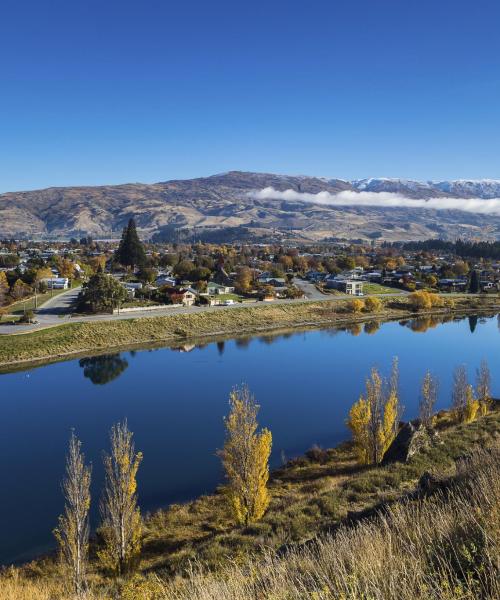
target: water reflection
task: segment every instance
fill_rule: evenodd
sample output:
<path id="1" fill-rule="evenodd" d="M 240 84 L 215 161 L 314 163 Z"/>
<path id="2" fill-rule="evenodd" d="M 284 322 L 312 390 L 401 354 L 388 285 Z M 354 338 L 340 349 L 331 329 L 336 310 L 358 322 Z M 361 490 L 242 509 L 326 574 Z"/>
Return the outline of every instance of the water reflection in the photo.
<path id="1" fill-rule="evenodd" d="M 468 320 L 469 320 L 469 326 L 471 333 L 475 333 L 474 332 L 477 326 L 478 320 L 478 316 L 476 315 L 472 316 L 470 316 Z"/>
<path id="2" fill-rule="evenodd" d="M 119 354 L 109 354 L 84 358 L 79 361 L 79 365 L 83 370 L 83 375 L 96 385 L 104 385 L 119 377 L 128 367 L 128 361 Z"/>

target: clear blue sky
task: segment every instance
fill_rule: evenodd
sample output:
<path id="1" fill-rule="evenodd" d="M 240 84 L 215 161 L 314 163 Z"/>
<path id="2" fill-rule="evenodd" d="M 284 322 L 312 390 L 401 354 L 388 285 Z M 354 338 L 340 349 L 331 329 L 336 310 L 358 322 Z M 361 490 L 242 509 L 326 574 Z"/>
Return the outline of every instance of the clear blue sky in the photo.
<path id="1" fill-rule="evenodd" d="M 176 0 L 3 0 L 0 5 L 0 191 L 27 189 L 57 185 L 148 182 L 205 175 L 234 169 L 344 177 L 395 176 L 424 179 L 500 177 L 500 2 L 496 0 Z"/>

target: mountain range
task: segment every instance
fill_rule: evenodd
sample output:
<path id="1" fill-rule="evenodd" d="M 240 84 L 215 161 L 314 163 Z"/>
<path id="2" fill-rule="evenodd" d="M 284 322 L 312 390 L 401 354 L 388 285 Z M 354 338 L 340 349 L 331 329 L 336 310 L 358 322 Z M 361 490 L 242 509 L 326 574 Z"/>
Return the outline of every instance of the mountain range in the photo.
<path id="1" fill-rule="evenodd" d="M 403 179 L 375 178 L 349 181 L 337 179 L 233 171 L 208 177 L 146 184 L 136 183 L 104 186 L 58 187 L 32 191 L 0 194 L 0 237 L 63 238 L 91 235 L 96 238 L 117 238 L 131 215 L 136 219 L 139 232 L 143 237 L 169 241 L 184 240 L 228 241 L 245 240 L 259 241 L 384 240 L 416 240 L 439 237 L 445 239 L 500 239 L 500 212 L 489 214 L 482 209 L 476 212 L 455 209 L 453 199 L 478 199 L 495 203 L 500 197 L 500 180 L 467 180 L 424 182 Z M 377 195 L 416 200 L 450 199 L 450 210 L 422 207 L 422 203 L 388 206 L 377 205 Z M 343 205 L 316 202 L 313 194 L 325 193 L 330 197 L 344 194 L 350 191 L 350 201 Z M 369 192 L 371 205 L 356 205 L 356 199 L 366 197 Z M 278 192 L 293 190 L 292 198 L 280 198 Z M 258 193 L 266 190 L 265 197 Z"/>

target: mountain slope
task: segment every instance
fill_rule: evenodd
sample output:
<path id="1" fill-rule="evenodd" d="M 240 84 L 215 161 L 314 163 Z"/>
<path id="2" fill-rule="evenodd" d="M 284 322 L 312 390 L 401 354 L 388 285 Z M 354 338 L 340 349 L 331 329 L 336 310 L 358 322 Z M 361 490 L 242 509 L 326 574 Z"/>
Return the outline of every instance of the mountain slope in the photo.
<path id="1" fill-rule="evenodd" d="M 271 187 L 278 191 L 293 190 L 300 193 L 389 192 L 413 199 L 426 199 L 434 197 L 457 198 L 500 198 L 500 181 L 419 182 L 396 179 L 365 179 L 351 182 L 337 179 L 239 172 L 235 171 L 209 177 L 187 180 L 175 180 L 150 184 L 129 184 L 112 186 L 51 188 L 43 190 L 0 194 L 0 237 L 64 237 L 85 235 L 117 237 L 130 216 L 135 216 L 140 233 L 146 237 L 154 235 L 171 239 L 188 235 L 196 238 L 226 236 L 230 231 L 232 238 L 315 240 L 334 238 L 403 240 L 434 237 L 455 238 L 500 238 L 500 216 L 483 215 L 452 210 L 433 210 L 417 208 L 383 208 L 375 206 L 331 206 L 298 200 L 256 199 L 250 193 Z"/>

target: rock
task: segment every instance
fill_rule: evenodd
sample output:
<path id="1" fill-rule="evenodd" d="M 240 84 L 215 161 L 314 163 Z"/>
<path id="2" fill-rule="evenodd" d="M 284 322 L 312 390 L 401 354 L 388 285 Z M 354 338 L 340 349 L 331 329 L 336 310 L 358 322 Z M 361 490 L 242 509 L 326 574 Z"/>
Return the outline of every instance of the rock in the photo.
<path id="1" fill-rule="evenodd" d="M 430 445 L 430 436 L 427 429 L 418 419 L 404 424 L 399 431 L 396 437 L 386 452 L 383 459 L 382 464 L 387 464 L 393 462 L 406 462 L 414 455 Z"/>

